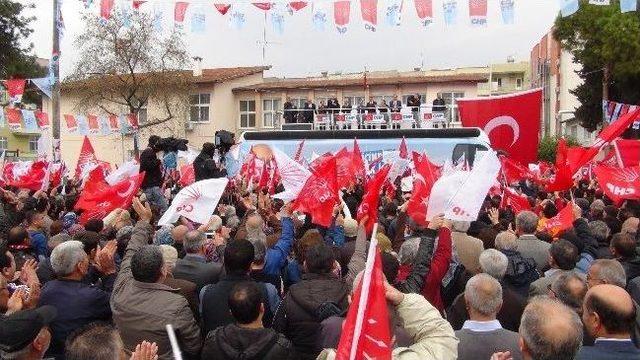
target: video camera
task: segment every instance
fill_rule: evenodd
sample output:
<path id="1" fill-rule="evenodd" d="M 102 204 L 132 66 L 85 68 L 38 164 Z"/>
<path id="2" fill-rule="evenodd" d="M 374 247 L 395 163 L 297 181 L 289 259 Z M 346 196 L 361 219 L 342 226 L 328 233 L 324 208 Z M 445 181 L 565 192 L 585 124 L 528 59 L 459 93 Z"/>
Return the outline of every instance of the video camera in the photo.
<path id="1" fill-rule="evenodd" d="M 155 148 L 160 151 L 166 152 L 186 151 L 188 150 L 187 145 L 189 140 L 184 139 L 180 139 L 173 137 L 168 137 L 166 138 L 162 138 L 156 143 Z"/>
<path id="2" fill-rule="evenodd" d="M 221 155 L 226 154 L 235 143 L 235 134 L 225 130 L 220 130 L 215 132 L 215 145 Z"/>

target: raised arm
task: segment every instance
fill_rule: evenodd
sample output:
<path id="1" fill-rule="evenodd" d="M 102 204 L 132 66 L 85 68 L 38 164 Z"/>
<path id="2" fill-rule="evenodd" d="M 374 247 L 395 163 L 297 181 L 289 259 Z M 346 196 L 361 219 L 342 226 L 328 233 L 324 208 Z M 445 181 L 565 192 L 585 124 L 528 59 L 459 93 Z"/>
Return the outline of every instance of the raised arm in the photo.
<path id="1" fill-rule="evenodd" d="M 281 211 L 282 215 L 281 218 L 282 230 L 280 238 L 272 248 L 267 249 L 265 260 L 264 268 L 263 270 L 265 274 L 271 274 L 275 275 L 280 273 L 280 271 L 284 266 L 291 249 L 293 243 L 295 230 L 291 217 L 289 205 L 285 205 Z"/>
<path id="2" fill-rule="evenodd" d="M 362 219 L 358 229 L 358 234 L 357 234 L 354 252 L 349 262 L 348 267 L 348 271 L 344 279 L 345 283 L 351 286 L 357 274 L 365 268 L 367 252 L 367 237 L 365 227 L 366 221 L 368 220 L 368 216 L 362 217 Z"/>

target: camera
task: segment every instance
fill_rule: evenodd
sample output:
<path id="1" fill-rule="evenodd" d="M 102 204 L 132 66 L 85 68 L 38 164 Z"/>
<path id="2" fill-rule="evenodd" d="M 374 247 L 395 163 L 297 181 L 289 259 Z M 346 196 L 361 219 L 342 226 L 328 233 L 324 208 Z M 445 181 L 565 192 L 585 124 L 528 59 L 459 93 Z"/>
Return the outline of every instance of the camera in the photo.
<path id="1" fill-rule="evenodd" d="M 163 138 L 159 139 L 155 146 L 156 150 L 165 152 L 188 151 L 187 145 L 189 141 L 185 139 L 181 139 L 173 137 Z"/>
<path id="2" fill-rule="evenodd" d="M 235 134 L 225 130 L 220 130 L 215 132 L 215 145 L 221 155 L 226 154 L 235 143 Z"/>

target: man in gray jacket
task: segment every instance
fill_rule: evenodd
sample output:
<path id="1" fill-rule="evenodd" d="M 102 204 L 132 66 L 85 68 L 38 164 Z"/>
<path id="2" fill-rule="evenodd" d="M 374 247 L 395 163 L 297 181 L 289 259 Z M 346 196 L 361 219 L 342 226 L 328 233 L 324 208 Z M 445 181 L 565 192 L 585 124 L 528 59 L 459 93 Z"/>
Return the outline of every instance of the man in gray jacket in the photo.
<path id="1" fill-rule="evenodd" d="M 537 270 L 541 273 L 548 267 L 548 254 L 551 245 L 538 239 L 535 235 L 538 223 L 538 216 L 534 213 L 530 211 L 521 211 L 516 217 L 516 231 L 519 237 L 517 241 L 517 251 L 525 258 L 532 258 L 536 263 Z"/>
<path id="2" fill-rule="evenodd" d="M 134 199 L 133 206 L 140 219 L 133 230 L 112 294 L 111 305 L 114 321 L 117 326 L 127 352 L 130 353 L 144 340 L 158 344 L 158 359 L 173 359 L 172 349 L 165 328 L 167 324 L 172 324 L 183 352 L 188 356 L 198 356 L 202 343 L 200 331 L 187 302 L 178 290 L 162 284 L 168 272 L 158 246 L 148 244 L 152 230 L 150 223 L 152 213 L 148 203 L 144 207 L 138 199 Z"/>

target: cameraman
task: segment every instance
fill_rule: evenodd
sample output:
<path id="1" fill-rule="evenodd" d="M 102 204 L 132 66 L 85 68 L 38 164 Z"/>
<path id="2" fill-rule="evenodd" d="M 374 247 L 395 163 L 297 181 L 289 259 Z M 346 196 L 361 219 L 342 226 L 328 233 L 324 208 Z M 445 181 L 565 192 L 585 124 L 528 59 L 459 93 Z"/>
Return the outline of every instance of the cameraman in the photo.
<path id="1" fill-rule="evenodd" d="M 222 163 L 222 158 L 218 156 L 218 161 L 214 160 L 214 156 L 218 155 L 214 144 L 210 143 L 204 143 L 202 150 L 199 155 L 195 159 L 193 163 L 195 177 L 195 181 L 213 178 L 218 178 L 227 176 L 227 172 Z"/>
<path id="2" fill-rule="evenodd" d="M 163 178 L 161 161 L 157 158 L 157 153 L 161 150 L 159 146 L 160 136 L 153 135 L 149 137 L 148 147 L 140 154 L 140 168 L 139 172 L 145 172 L 145 174 L 141 187 L 146 196 L 147 201 L 158 209 L 159 214 L 164 214 L 168 207 L 166 200 L 161 190 Z"/>

